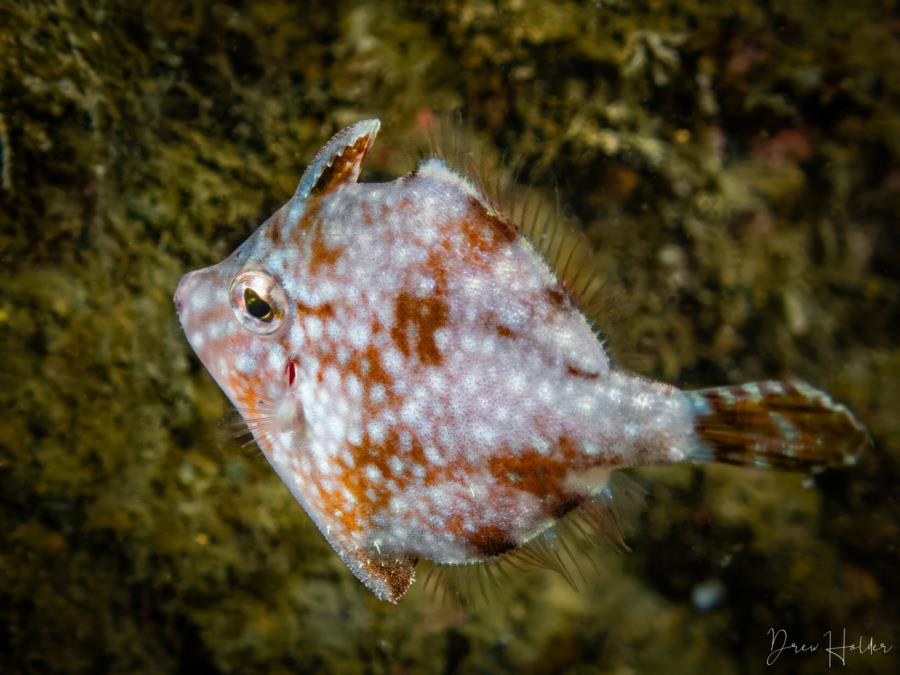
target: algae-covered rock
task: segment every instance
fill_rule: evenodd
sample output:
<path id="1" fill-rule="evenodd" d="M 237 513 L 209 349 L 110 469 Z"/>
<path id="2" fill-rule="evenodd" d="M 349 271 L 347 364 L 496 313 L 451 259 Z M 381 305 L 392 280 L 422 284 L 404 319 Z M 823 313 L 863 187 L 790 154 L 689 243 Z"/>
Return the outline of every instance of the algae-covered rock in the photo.
<path id="1" fill-rule="evenodd" d="M 898 672 L 900 648 L 898 520 L 900 365 L 900 139 L 900 18 L 890 2 L 510 2 L 378 3 L 49 1 L 0 3 L 0 328 L 4 355 L 0 387 L 0 670 L 7 672 L 618 672 L 767 672 L 771 627 L 799 642 L 816 643 L 830 630 L 895 646 L 890 654 L 846 654 L 850 672 Z M 412 168 L 409 138 L 424 119 L 456 110 L 489 154 L 517 162 L 522 178 L 557 196 L 567 215 L 587 232 L 615 292 L 604 331 L 618 364 L 688 387 L 784 376 L 803 376 L 854 408 L 871 429 L 877 446 L 857 468 L 809 477 L 722 467 L 681 467 L 634 471 L 649 493 L 631 553 L 593 552 L 577 592 L 552 573 L 516 576 L 475 609 L 444 607 L 419 587 L 397 607 L 378 603 L 352 578 L 255 448 L 231 438 L 223 423 L 226 401 L 188 349 L 170 300 L 181 273 L 220 260 L 291 194 L 306 162 L 331 132 L 364 116 L 381 116 L 384 129 L 367 166 L 368 178 L 390 178 Z M 817 654 L 783 654 L 776 665 L 785 672 L 818 673 L 828 666 L 823 646 Z"/>

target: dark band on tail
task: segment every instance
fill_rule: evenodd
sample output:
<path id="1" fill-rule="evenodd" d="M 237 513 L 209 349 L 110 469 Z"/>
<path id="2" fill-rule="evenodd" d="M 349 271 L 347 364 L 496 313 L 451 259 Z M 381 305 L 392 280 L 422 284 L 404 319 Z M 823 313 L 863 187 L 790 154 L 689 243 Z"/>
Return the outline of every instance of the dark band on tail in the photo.
<path id="1" fill-rule="evenodd" d="M 695 414 L 695 431 L 699 442 L 691 457 L 698 460 L 712 460 L 732 464 L 804 470 L 856 464 L 860 453 L 872 443 L 867 430 L 845 406 L 836 403 L 825 393 L 802 382 L 768 381 L 685 392 Z"/>

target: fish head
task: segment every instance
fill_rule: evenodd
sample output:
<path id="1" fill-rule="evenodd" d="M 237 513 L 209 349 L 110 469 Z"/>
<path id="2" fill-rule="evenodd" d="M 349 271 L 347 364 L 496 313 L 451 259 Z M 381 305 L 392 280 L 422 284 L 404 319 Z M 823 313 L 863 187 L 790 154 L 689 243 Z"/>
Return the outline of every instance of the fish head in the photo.
<path id="1" fill-rule="evenodd" d="M 364 159 L 380 127 L 377 118 L 358 122 L 335 135 L 317 154 L 301 178 L 294 195 L 227 258 L 215 265 L 187 273 L 180 281 L 174 296 L 176 311 L 189 343 L 207 370 L 246 419 L 274 415 L 286 423 L 296 422 L 300 411 L 279 409 L 295 379 L 295 365 L 286 357 L 291 345 L 291 329 L 298 321 L 292 290 L 297 283 L 290 264 L 295 242 L 286 239 L 286 231 L 301 219 L 310 202 L 318 200 L 345 184 L 356 182 Z"/>
<path id="2" fill-rule="evenodd" d="M 184 274 L 173 297 L 177 313 L 188 342 L 207 370 L 239 410 L 256 409 L 260 400 L 277 400 L 289 383 L 283 370 L 286 364 L 268 356 L 289 329 L 292 313 L 281 281 L 268 266 L 262 249 L 266 248 L 266 225 L 263 225 L 233 253 L 220 263 Z"/>
<path id="3" fill-rule="evenodd" d="M 309 428 L 300 390 L 313 384 L 301 364 L 314 336 L 306 335 L 302 315 L 309 309 L 304 303 L 318 286 L 310 270 L 329 255 L 316 235 L 332 225 L 317 216 L 324 202 L 341 204 L 344 200 L 338 189 L 356 183 L 364 159 L 379 129 L 379 120 L 363 120 L 338 133 L 317 154 L 304 173 L 293 196 L 227 258 L 217 264 L 185 274 L 173 295 L 177 313 L 188 341 L 198 357 L 238 411 L 268 460 L 353 573 L 380 598 L 396 602 L 413 581 L 415 561 L 407 556 L 384 556 L 366 546 L 363 538 L 353 538 L 350 531 L 336 527 L 333 511 L 327 512 L 311 493 L 317 469 L 311 466 L 306 474 L 301 456 L 308 458 L 306 434 Z M 313 220 L 322 227 L 310 228 Z"/>

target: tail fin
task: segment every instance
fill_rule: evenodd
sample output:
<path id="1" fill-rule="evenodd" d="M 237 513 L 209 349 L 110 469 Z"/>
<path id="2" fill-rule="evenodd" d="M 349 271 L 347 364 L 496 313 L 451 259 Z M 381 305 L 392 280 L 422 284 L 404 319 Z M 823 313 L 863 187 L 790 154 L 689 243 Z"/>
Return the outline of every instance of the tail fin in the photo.
<path id="1" fill-rule="evenodd" d="M 861 452 L 872 444 L 869 433 L 847 408 L 832 401 L 827 394 L 801 382 L 766 381 L 685 392 L 695 413 L 695 432 L 700 442 L 691 457 L 696 460 L 762 467 L 775 467 L 798 470 L 811 470 L 855 464 Z"/>

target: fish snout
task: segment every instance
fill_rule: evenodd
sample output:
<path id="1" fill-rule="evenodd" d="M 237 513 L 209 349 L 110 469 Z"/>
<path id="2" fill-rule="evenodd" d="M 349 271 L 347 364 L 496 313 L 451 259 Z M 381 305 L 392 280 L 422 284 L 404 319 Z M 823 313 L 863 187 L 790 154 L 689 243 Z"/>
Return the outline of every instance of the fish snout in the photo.
<path id="1" fill-rule="evenodd" d="M 183 310 L 186 305 L 187 301 L 190 296 L 190 291 L 193 284 L 192 278 L 196 273 L 190 272 L 182 276 L 176 288 L 173 299 L 177 315 L 183 320 Z"/>
<path id="2" fill-rule="evenodd" d="M 213 266 L 188 272 L 180 280 L 174 294 L 173 300 L 177 314 L 183 327 L 188 328 L 190 323 L 202 320 L 217 303 L 227 302 L 227 292 L 222 293 L 221 288 L 223 282 L 217 266 Z"/>

